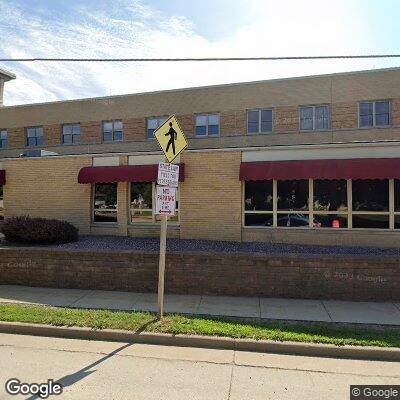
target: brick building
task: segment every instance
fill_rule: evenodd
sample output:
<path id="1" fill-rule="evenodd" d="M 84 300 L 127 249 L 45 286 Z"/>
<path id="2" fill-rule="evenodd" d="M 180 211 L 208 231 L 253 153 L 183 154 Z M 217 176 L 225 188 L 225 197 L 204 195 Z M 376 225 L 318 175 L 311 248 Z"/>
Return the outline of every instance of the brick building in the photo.
<path id="1" fill-rule="evenodd" d="M 171 114 L 176 115 L 189 140 L 189 147 L 178 160 L 184 170 L 179 189 L 178 216 L 169 221 L 169 237 L 205 239 L 356 245 L 398 246 L 400 233 L 400 68 L 388 69 L 233 84 L 78 100 L 5 107 L 0 107 L 0 184 L 5 218 L 22 214 L 69 220 L 85 234 L 158 236 L 159 228 L 154 212 L 155 166 L 163 157 L 153 137 L 154 130 Z M 0 95 L 4 82 L 16 77 L 0 69 Z M 109 178 L 101 178 L 105 167 Z"/>

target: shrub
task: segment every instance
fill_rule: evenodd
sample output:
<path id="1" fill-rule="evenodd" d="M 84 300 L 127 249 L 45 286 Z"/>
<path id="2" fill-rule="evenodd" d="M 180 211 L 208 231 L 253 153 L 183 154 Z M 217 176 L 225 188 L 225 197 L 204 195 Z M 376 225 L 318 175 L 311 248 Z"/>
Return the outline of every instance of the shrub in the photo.
<path id="1" fill-rule="evenodd" d="M 78 229 L 71 224 L 65 221 L 51 219 L 37 218 L 32 218 L 28 216 L 21 216 L 10 218 L 5 220 L 1 228 L 1 232 L 5 235 L 6 240 L 10 242 L 17 243 L 48 244 L 60 244 L 78 240 Z"/>

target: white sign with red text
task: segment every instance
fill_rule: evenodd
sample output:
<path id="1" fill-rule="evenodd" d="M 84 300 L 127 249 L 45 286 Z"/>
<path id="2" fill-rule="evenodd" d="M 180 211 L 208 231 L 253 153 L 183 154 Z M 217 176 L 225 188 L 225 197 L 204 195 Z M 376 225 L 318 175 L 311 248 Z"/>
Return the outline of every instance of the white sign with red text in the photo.
<path id="1" fill-rule="evenodd" d="M 172 187 L 164 186 L 156 186 L 156 214 L 159 215 L 171 216 L 175 216 L 176 208 L 176 188 Z"/>
<path id="2" fill-rule="evenodd" d="M 179 175 L 179 165 L 171 164 L 169 163 L 159 162 L 158 169 L 158 177 L 157 181 L 158 185 L 174 187 L 178 187 Z"/>

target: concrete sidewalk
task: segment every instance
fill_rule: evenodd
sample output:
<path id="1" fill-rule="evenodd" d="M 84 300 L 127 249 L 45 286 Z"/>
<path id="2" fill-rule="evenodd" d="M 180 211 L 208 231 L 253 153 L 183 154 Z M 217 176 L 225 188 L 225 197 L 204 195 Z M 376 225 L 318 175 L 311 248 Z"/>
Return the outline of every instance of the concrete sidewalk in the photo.
<path id="1" fill-rule="evenodd" d="M 260 298 L 188 295 L 165 295 L 165 312 L 205 315 L 286 320 L 351 323 L 389 325 L 400 325 L 400 303 L 384 302 L 359 302 L 324 300 L 312 300 Z M 157 307 L 157 295 L 152 293 L 140 293 L 109 291 L 46 288 L 0 285 L 0 303 L 19 303 L 84 308 L 135 311 L 150 311 L 155 312 Z"/>

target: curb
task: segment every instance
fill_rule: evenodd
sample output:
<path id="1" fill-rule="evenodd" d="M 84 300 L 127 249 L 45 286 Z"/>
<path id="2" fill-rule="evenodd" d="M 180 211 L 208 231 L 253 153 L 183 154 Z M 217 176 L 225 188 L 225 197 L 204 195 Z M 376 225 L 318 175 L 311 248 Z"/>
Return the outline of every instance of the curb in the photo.
<path id="1" fill-rule="evenodd" d="M 0 322 L 0 333 L 28 335 L 90 340 L 128 342 L 158 345 L 188 347 L 194 347 L 268 353 L 306 356 L 385 361 L 400 361 L 400 348 L 367 347 L 359 346 L 338 346 L 326 344 L 321 344 L 290 342 L 279 342 L 264 340 L 241 339 L 193 335 L 177 335 L 157 333 L 135 332 L 124 330 L 95 330 L 90 328 L 72 327 L 61 327 L 46 325 L 15 322 Z"/>

